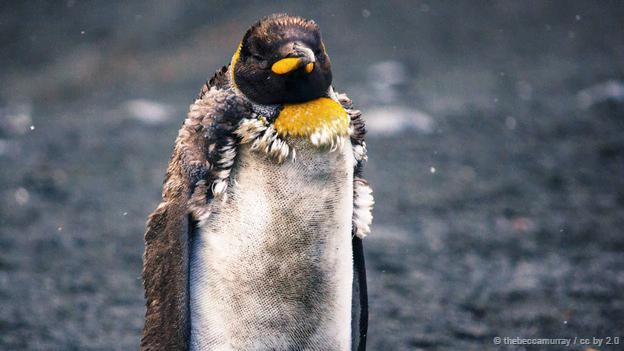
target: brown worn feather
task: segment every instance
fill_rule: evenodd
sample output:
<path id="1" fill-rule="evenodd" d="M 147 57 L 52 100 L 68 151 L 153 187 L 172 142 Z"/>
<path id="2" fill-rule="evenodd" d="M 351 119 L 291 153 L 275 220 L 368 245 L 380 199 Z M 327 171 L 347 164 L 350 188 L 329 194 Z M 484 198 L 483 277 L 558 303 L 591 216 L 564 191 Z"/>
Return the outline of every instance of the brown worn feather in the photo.
<path id="1" fill-rule="evenodd" d="M 211 197 L 210 185 L 215 179 L 214 174 L 219 168 L 219 150 L 223 141 L 231 140 L 235 126 L 241 118 L 249 117 L 251 113 L 249 104 L 229 90 L 215 88 L 224 80 L 225 70 L 220 70 L 202 90 L 199 97 L 192 106 L 188 116 L 179 132 L 169 164 L 163 187 L 163 200 L 148 220 L 145 241 L 143 277 L 147 310 L 141 345 L 141 350 L 187 350 L 189 334 L 188 277 L 188 247 L 193 223 L 190 215 L 194 207 L 203 209 Z"/>
<path id="2" fill-rule="evenodd" d="M 348 114 L 350 121 L 350 128 L 352 131 L 350 137 L 353 147 L 360 146 L 364 149 L 364 156 L 362 159 L 358 159 L 355 166 L 354 177 L 361 177 L 366 158 L 365 147 L 366 147 L 365 140 L 366 129 L 364 120 L 363 120 L 361 111 L 354 108 L 351 99 L 350 100 L 346 94 L 339 94 L 338 99 L 341 104 Z"/>

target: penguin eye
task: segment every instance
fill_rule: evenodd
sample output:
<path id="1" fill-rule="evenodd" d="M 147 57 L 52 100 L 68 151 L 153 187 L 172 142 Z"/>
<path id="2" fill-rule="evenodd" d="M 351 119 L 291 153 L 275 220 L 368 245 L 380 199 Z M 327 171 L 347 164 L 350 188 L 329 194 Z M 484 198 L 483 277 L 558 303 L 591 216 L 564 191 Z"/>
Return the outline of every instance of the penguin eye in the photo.
<path id="1" fill-rule="evenodd" d="M 258 61 L 262 61 L 263 59 L 263 57 L 257 54 L 252 54 L 252 56 L 251 56 L 254 60 Z"/>
<path id="2" fill-rule="evenodd" d="M 325 54 L 324 50 L 320 49 L 319 49 L 315 51 L 314 54 L 317 60 L 322 63 L 323 62 L 324 62 L 326 57 Z"/>

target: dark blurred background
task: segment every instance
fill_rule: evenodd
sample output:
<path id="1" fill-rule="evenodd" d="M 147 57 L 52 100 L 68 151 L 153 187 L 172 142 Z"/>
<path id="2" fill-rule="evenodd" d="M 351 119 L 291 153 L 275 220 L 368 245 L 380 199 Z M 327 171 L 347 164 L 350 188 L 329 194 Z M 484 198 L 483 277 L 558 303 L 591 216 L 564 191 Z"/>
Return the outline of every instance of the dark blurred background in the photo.
<path id="1" fill-rule="evenodd" d="M 370 282 L 370 350 L 605 350 L 622 350 L 623 345 L 583 345 L 540 347 L 493 344 L 493 337 L 550 338 L 619 338 L 624 345 L 624 37 L 624 1 L 389 1 L 327 2 L 245 1 L 88 1 L 3 1 L 0 7 L 0 339 L 1 350 L 137 350 L 145 311 L 140 276 L 145 218 L 159 202 L 161 185 L 173 142 L 188 107 L 206 79 L 229 60 L 247 27 L 265 15 L 281 11 L 317 20 L 333 64 L 335 88 L 348 93 L 369 121 L 369 161 L 366 172 L 377 197 L 373 233 L 365 240 Z"/>

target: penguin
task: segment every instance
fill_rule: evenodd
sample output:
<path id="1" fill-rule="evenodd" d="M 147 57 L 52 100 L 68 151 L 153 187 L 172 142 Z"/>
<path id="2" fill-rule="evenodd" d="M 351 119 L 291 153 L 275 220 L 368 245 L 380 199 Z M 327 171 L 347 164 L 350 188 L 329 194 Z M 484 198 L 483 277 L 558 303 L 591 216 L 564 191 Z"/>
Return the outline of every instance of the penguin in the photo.
<path id="1" fill-rule="evenodd" d="M 368 301 L 362 240 L 371 230 L 373 200 L 371 188 L 361 174 L 366 160 L 365 125 L 361 114 L 346 95 L 333 91 L 331 65 L 318 26 L 314 21 L 285 14 L 275 14 L 262 19 L 248 29 L 228 65 L 219 70 L 202 88 L 178 133 L 163 185 L 162 201 L 147 220 L 142 276 L 146 302 L 145 322 L 140 345 L 143 350 L 365 350 L 368 324 Z"/>

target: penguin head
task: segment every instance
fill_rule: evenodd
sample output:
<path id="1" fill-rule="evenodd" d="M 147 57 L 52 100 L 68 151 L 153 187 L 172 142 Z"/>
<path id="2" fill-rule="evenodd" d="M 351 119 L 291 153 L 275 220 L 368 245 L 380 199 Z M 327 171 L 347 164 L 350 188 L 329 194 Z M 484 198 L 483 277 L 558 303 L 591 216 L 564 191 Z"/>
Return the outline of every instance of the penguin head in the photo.
<path id="1" fill-rule="evenodd" d="M 331 64 L 322 42 L 319 28 L 314 21 L 282 14 L 277 14 L 265 18 L 253 25 L 246 33 L 231 63 L 231 76 L 233 83 L 247 98 L 256 103 L 266 105 L 301 102 L 312 100 L 326 95 L 332 80 Z"/>

